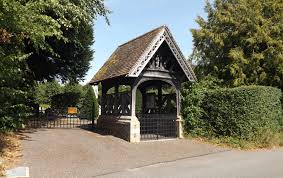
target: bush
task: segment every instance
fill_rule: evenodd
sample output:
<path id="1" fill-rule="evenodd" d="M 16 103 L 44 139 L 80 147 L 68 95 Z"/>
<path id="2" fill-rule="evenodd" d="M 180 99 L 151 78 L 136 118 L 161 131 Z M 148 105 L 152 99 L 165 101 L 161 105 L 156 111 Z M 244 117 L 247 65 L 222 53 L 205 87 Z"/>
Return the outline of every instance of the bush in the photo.
<path id="1" fill-rule="evenodd" d="M 83 96 L 82 103 L 82 107 L 81 105 L 80 113 L 81 117 L 89 119 L 93 118 L 92 117 L 96 118 L 98 115 L 98 103 L 94 92 L 91 86 L 87 86 L 86 88 L 87 90 L 84 97 Z"/>
<path id="2" fill-rule="evenodd" d="M 0 132 L 12 131 L 19 129 L 27 118 L 32 114 L 31 112 L 32 108 L 30 106 L 33 100 L 33 92 L 34 82 L 30 80 L 27 73 L 22 70 L 26 67 L 24 63 L 24 59 L 18 60 L 17 56 L 3 56 L 0 49 Z"/>
<path id="3" fill-rule="evenodd" d="M 189 131 L 190 135 L 193 136 L 203 136 L 210 135 L 209 131 L 210 132 L 211 132 L 209 127 L 207 127 L 207 122 L 206 122 L 202 119 L 201 119 L 205 112 L 202 107 L 203 100 L 207 91 L 214 89 L 220 88 L 221 83 L 222 82 L 217 79 L 213 78 L 209 76 L 197 82 L 192 82 L 194 83 L 189 82 L 185 83 L 182 87 L 182 97 L 183 95 L 182 102 L 182 115 L 184 116 L 185 122 L 185 131 Z"/>
<path id="4" fill-rule="evenodd" d="M 203 136 L 209 138 L 224 138 L 233 145 L 237 145 L 238 147 L 240 142 L 252 143 L 259 147 L 265 147 L 276 143 L 281 139 L 278 135 L 282 121 L 281 92 L 278 88 L 259 86 L 243 86 L 245 87 L 230 88 L 206 89 L 201 90 L 195 86 L 188 89 L 191 93 L 197 93 L 195 100 L 196 100 L 196 105 L 192 104 L 193 97 L 187 102 L 188 98 L 186 96 L 184 101 L 185 107 L 183 112 L 186 123 L 186 131 L 194 136 Z"/>

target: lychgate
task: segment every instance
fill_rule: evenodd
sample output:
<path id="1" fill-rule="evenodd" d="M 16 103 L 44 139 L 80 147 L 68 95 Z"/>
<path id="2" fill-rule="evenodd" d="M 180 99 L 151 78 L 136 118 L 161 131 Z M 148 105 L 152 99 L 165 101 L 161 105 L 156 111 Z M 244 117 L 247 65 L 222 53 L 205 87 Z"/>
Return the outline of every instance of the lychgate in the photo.
<path id="1" fill-rule="evenodd" d="M 97 126 L 107 130 L 112 134 L 116 136 L 132 142 L 138 142 L 141 140 L 173 138 L 182 137 L 182 118 L 180 112 L 180 90 L 182 82 L 196 80 L 195 74 L 178 47 L 169 30 L 166 26 L 162 26 L 119 46 L 96 74 L 90 82 L 91 85 L 101 84 L 102 90 L 100 105 L 101 105 L 101 114 L 97 121 Z"/>

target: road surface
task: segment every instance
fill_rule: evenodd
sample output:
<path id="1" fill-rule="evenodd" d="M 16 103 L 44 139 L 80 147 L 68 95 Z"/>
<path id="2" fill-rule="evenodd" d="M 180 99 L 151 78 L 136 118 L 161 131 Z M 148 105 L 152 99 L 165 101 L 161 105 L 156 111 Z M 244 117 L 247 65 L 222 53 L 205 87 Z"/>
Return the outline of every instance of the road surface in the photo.
<path id="1" fill-rule="evenodd" d="M 283 178 L 283 149 L 279 149 L 255 151 L 242 151 L 232 150 L 198 142 L 188 139 L 148 142 L 143 142 L 135 144 L 127 142 L 112 136 L 104 135 L 79 129 L 43 129 L 33 132 L 25 133 L 22 141 L 23 149 L 23 156 L 17 166 L 29 167 L 30 178 L 68 178 L 111 177 L 115 178 L 124 177 L 161 177 L 216 178 L 226 177 L 239 178 L 278 178 Z"/>
<path id="2" fill-rule="evenodd" d="M 181 177 L 188 178 L 283 178 L 283 149 L 275 149 L 277 150 L 265 151 L 227 151 L 189 158 L 181 159 L 169 162 L 162 163 L 150 165 L 148 166 L 135 168 L 109 174 L 97 176 L 98 177 L 114 178 L 121 177 L 141 177 L 146 178 L 155 177 L 174 178 L 172 177 L 183 178 Z"/>

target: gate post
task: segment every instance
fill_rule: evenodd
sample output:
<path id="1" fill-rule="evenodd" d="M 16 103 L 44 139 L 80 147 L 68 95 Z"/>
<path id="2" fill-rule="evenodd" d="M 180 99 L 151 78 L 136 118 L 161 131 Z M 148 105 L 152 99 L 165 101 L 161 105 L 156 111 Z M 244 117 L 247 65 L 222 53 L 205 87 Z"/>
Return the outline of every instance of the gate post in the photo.
<path id="1" fill-rule="evenodd" d="M 176 88 L 176 97 L 177 105 L 176 103 L 177 107 L 177 116 L 176 125 L 177 137 L 180 138 L 184 138 L 183 133 L 183 120 L 181 114 L 181 93 L 180 89 L 181 87 L 179 83 Z"/>
<path id="2" fill-rule="evenodd" d="M 181 116 L 179 116 L 181 115 L 177 116 L 176 125 L 177 137 L 180 138 L 184 138 L 183 133 L 183 120 Z"/>
<path id="3" fill-rule="evenodd" d="M 136 93 L 137 87 L 136 82 L 135 84 L 131 86 L 131 111 L 130 128 L 130 132 L 129 137 L 130 142 L 140 142 L 140 123 L 137 117 L 136 116 L 135 110 L 136 100 Z"/>

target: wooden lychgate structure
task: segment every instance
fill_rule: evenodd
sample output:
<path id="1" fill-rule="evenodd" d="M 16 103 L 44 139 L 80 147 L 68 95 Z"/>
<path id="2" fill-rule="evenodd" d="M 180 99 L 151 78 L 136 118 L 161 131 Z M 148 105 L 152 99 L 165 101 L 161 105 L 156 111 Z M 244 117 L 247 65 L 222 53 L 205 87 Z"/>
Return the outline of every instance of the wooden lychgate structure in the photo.
<path id="1" fill-rule="evenodd" d="M 114 135 L 132 142 L 138 142 L 141 140 L 146 140 L 182 137 L 182 120 L 180 112 L 180 104 L 181 96 L 180 91 L 182 82 L 189 81 L 195 81 L 196 77 L 190 65 L 181 52 L 169 30 L 166 26 L 162 26 L 119 46 L 96 74 L 90 82 L 91 85 L 101 84 L 101 114 L 98 119 L 97 123 L 99 127 L 106 129 Z"/>

